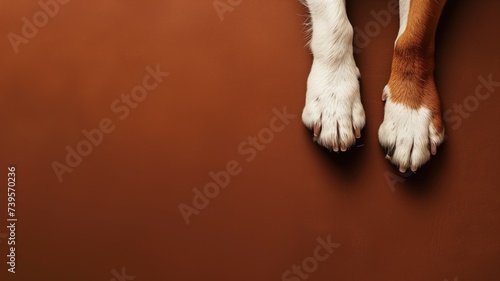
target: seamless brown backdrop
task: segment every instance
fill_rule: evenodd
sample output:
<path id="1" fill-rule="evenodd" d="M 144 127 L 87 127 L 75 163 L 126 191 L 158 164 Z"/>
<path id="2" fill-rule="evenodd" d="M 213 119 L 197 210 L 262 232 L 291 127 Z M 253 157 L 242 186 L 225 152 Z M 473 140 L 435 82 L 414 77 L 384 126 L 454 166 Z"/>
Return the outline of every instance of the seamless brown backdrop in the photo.
<path id="1" fill-rule="evenodd" d="M 305 46 L 303 27 L 307 10 L 296 0 L 244 0 L 219 18 L 211 0 L 116 1 L 72 1 L 60 7 L 34 35 L 19 45 L 17 54 L 7 35 L 12 32 L 22 37 L 23 16 L 30 20 L 42 9 L 36 1 L 2 1 L 0 5 L 0 32 L 4 39 L 0 41 L 0 184 L 0 242 L 1 280 L 120 280 L 122 269 L 133 280 L 282 280 L 282 274 L 312 255 L 321 237 L 341 245 L 308 276 L 308 280 L 386 280 L 429 281 L 458 280 L 491 281 L 500 279 L 500 197 L 498 172 L 500 104 L 500 87 L 493 87 L 491 95 L 475 104 L 474 94 L 482 76 L 500 82 L 499 27 L 500 1 L 451 0 L 446 9 L 438 32 L 436 78 L 444 110 L 448 110 L 447 140 L 430 163 L 415 175 L 401 175 L 385 160 L 376 135 L 384 113 L 380 95 L 389 75 L 392 46 L 399 24 L 394 14 L 385 27 L 377 23 L 374 13 L 387 9 L 387 1 L 347 1 L 351 23 L 368 36 L 355 57 L 362 74 L 361 89 L 368 122 L 362 138 L 348 154 L 330 154 L 312 143 L 310 134 L 299 121 L 312 57 Z M 240 171 L 220 193 L 186 225 L 178 207 L 182 203 L 192 206 L 193 188 L 201 189 L 212 180 L 208 173 L 222 171 L 230 160 L 238 162 Z M 103 118 L 109 118 L 114 128 L 60 183 L 51 165 L 55 161 L 65 164 L 66 146 L 74 148 L 85 138 L 81 130 L 96 129 Z M 7 273 L 6 213 L 7 199 L 7 166 L 17 166 L 17 274 Z M 171 73 L 123 120 L 110 108 L 113 102 L 143 82 L 147 65 Z M 249 149 L 248 137 L 266 133 L 275 111 L 284 109 L 296 116 L 251 157 L 237 148 Z M 463 103 L 471 111 L 461 115 L 454 110 Z"/>

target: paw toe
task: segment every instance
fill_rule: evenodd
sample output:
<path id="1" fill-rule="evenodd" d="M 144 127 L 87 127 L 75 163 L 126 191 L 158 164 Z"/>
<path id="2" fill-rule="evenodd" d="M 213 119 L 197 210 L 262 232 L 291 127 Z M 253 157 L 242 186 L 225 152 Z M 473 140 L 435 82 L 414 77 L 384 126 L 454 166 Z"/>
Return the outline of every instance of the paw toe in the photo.
<path id="1" fill-rule="evenodd" d="M 429 149 L 428 144 L 427 142 L 423 143 L 418 143 L 414 144 L 411 154 L 411 167 L 412 171 L 416 171 L 417 170 L 430 159 L 430 153 Z"/>
<path id="2" fill-rule="evenodd" d="M 440 127 L 442 127 L 440 129 L 436 129 L 434 123 L 435 122 L 432 122 L 429 127 L 429 138 L 431 154 L 436 156 L 437 152 L 437 148 L 444 140 L 444 129 L 441 125 Z"/>
<path id="3" fill-rule="evenodd" d="M 356 138 L 360 138 L 361 136 L 361 130 L 364 128 L 365 124 L 365 113 L 362 105 L 360 101 L 356 100 L 354 103 L 352 113 L 352 128 L 354 129 Z"/>

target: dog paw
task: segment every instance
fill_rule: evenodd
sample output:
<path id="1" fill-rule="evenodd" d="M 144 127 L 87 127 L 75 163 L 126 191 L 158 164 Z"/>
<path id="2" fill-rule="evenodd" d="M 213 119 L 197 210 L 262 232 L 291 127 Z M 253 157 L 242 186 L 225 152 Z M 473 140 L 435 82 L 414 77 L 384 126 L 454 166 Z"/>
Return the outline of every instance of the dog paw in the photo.
<path id="1" fill-rule="evenodd" d="M 308 80 L 307 86 L 306 103 L 302 115 L 302 120 L 306 127 L 313 131 L 315 141 L 322 146 L 336 152 L 340 151 L 345 151 L 355 143 L 355 140 L 361 136 L 361 131 L 365 124 L 365 113 L 361 102 L 359 90 L 359 71 L 355 64 L 354 59 L 345 59 L 345 63 L 325 63 L 318 60 L 314 60 Z"/>
<path id="2" fill-rule="evenodd" d="M 385 102 L 385 111 L 383 123 L 381 125 L 378 133 L 380 144 L 386 149 L 387 153 L 386 158 L 399 167 L 400 172 L 405 172 L 409 168 L 414 172 L 431 158 L 431 154 L 435 155 L 437 151 L 437 147 L 443 142 L 444 136 L 444 129 L 436 91 L 433 83 L 424 87 L 411 87 L 414 97 L 418 96 L 420 99 L 408 99 L 401 96 L 401 92 L 406 90 L 397 88 L 398 93 L 395 92 L 391 93 L 391 88 L 386 85 L 382 98 Z"/>

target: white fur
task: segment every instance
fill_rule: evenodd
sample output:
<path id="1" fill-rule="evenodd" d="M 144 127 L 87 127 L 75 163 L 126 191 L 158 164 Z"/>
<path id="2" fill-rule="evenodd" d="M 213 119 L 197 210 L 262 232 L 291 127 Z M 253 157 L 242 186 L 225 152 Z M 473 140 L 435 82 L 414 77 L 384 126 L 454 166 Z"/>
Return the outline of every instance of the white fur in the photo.
<path id="1" fill-rule="evenodd" d="M 310 45 L 314 58 L 307 84 L 306 104 L 302 116 L 303 123 L 311 129 L 317 124 L 321 124 L 321 132 L 317 138 L 317 142 L 326 147 L 336 150 L 340 147 L 350 147 L 355 141 L 355 130 L 361 130 L 365 124 L 365 115 L 359 93 L 359 71 L 355 63 L 353 55 L 353 29 L 347 17 L 344 0 L 307 0 L 306 3 L 309 8 L 311 16 L 312 34 Z"/>
<path id="2" fill-rule="evenodd" d="M 410 167 L 412 170 L 416 170 L 430 159 L 430 143 L 438 145 L 443 141 L 443 135 L 440 136 L 432 124 L 431 113 L 429 109 L 422 107 L 416 110 L 401 104 L 395 103 L 391 100 L 391 93 L 390 89 L 387 85 L 383 91 L 387 96 L 384 119 L 378 133 L 381 145 L 394 152 L 391 158 L 388 154 L 387 158 L 393 163 L 397 165 L 403 170 Z"/>
<path id="3" fill-rule="evenodd" d="M 399 3 L 399 7 L 400 13 L 399 11 L 400 19 L 400 26 L 397 38 L 396 39 L 396 43 L 399 38 L 405 31 L 407 26 L 408 19 L 410 6 L 411 4 L 411 0 L 400 0 Z"/>

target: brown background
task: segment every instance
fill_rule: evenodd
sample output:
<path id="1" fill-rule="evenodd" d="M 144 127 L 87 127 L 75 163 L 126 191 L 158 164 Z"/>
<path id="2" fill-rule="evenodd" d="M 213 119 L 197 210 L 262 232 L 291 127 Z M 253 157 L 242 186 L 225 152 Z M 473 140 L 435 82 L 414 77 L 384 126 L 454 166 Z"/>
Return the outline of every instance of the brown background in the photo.
<path id="1" fill-rule="evenodd" d="M 430 163 L 415 175 L 396 178 L 398 170 L 387 162 L 377 140 L 377 130 L 384 114 L 380 95 L 389 75 L 392 46 L 399 25 L 396 16 L 355 56 L 362 74 L 361 89 L 368 122 L 358 146 L 345 155 L 332 155 L 316 146 L 300 120 L 311 57 L 304 43 L 303 24 L 307 10 L 296 0 L 244 1 L 220 20 L 210 0 L 70 1 L 16 54 L 6 36 L 10 31 L 20 35 L 23 16 L 30 18 L 41 9 L 35 1 L 2 1 L 0 5 L 0 92 L 0 172 L 1 192 L 0 233 L 6 233 L 6 178 L 8 165 L 17 166 L 17 274 L 6 274 L 7 240 L 0 237 L 1 280 L 113 280 L 112 270 L 124 268 L 138 280 L 281 280 L 282 273 L 312 254 L 318 237 L 328 237 L 342 245 L 310 275 L 309 280 L 405 280 L 426 281 L 461 280 L 487 281 L 500 280 L 500 196 L 498 172 L 500 104 L 497 90 L 455 129 L 447 123 L 447 140 Z M 436 75 L 444 111 L 473 96 L 480 75 L 500 82 L 499 27 L 500 1 L 454 0 L 446 8 L 438 34 Z M 84 138 L 80 131 L 97 127 L 101 118 L 110 117 L 117 128 L 60 183 L 51 167 L 52 161 L 64 162 L 66 145 L 73 147 Z M 232 178 L 228 187 L 186 225 L 177 207 L 181 202 L 192 205 L 193 187 L 201 188 L 210 181 L 209 172 L 222 170 L 230 159 L 241 163 L 242 173 Z M 146 66 L 158 64 L 171 75 L 122 121 L 109 109 L 112 101 L 142 82 Z M 239 144 L 268 126 L 274 109 L 285 107 L 297 117 L 249 162 L 236 150 Z M 370 12 L 386 9 L 387 1 L 348 0 L 348 11 L 352 24 L 362 30 L 375 19 Z"/>

